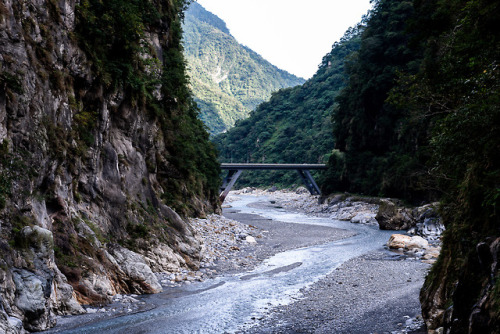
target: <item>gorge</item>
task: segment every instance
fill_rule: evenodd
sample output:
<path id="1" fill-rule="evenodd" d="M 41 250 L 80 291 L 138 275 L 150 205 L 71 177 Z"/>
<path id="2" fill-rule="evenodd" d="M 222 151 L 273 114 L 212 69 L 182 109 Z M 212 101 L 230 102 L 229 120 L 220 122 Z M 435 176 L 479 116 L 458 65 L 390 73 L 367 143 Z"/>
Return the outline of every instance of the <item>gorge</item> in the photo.
<path id="1" fill-rule="evenodd" d="M 378 0 L 358 25 L 348 30 L 325 56 L 315 75 L 300 86 L 279 89 L 303 82 L 273 67 L 271 77 L 286 79 L 278 83 L 262 79 L 267 84 L 266 93 L 252 95 L 241 89 L 236 105 L 252 110 L 247 119 L 236 121 L 236 115 L 200 116 L 199 108 L 215 115 L 211 100 L 229 101 L 226 83 L 227 67 L 245 53 L 254 63 L 242 72 L 249 76 L 272 66 L 248 50 L 241 50 L 225 64 L 220 52 L 210 59 L 214 47 L 206 54 L 208 73 L 188 72 L 186 62 L 204 39 L 183 42 L 182 22 L 199 20 L 198 26 L 183 26 L 189 32 L 209 31 L 233 44 L 226 25 L 214 15 L 197 9 L 203 20 L 188 11 L 189 0 L 0 0 L 0 333 L 18 333 L 47 330 L 55 326 L 57 317 L 100 309 L 117 299 L 162 292 L 162 277 L 176 278 L 197 272 L 207 261 L 206 244 L 211 215 L 219 212 L 220 162 L 328 163 L 330 169 L 321 177 L 322 209 L 340 208 L 340 200 L 363 198 L 380 206 L 380 216 L 356 214 L 354 223 L 393 220 L 404 221 L 423 204 L 434 202 L 446 229 L 442 237 L 442 250 L 420 289 L 421 312 L 428 333 L 500 333 L 500 165 L 500 104 L 499 33 L 500 3 L 488 0 Z M 286 324 L 265 319 L 255 332 L 280 330 L 332 330 L 311 326 L 312 322 L 291 321 L 298 313 L 310 320 L 313 307 L 295 300 L 290 309 L 277 307 Z M 240 187 L 268 184 L 296 189 L 297 180 L 288 174 L 279 182 L 275 175 L 259 177 L 254 175 L 241 179 Z M 200 94 L 203 74 L 220 84 L 205 101 Z M 322 291 L 338 292 L 341 284 L 334 280 L 322 284 Z M 354 259 L 379 264 L 379 256 Z M 210 140 L 207 125 L 213 134 L 229 129 Z M 286 271 L 301 270 L 294 261 Z M 303 243 L 306 233 L 294 237 Z M 269 100 L 257 105 L 276 89 Z M 245 257 L 237 263 L 251 263 Z"/>

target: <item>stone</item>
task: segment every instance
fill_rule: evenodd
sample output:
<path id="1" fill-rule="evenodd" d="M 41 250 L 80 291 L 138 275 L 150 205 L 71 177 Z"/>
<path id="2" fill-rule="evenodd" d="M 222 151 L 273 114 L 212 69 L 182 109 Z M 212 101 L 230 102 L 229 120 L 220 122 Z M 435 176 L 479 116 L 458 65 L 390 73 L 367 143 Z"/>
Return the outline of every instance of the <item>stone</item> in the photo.
<path id="1" fill-rule="evenodd" d="M 13 269 L 12 272 L 13 279 L 16 287 L 16 295 L 15 304 L 17 308 L 23 312 L 24 318 L 24 325 L 27 330 L 32 330 L 34 331 L 47 329 L 55 325 L 55 316 L 47 306 L 48 302 L 47 299 L 50 295 L 51 289 L 51 282 L 46 279 L 24 269 Z"/>
<path id="2" fill-rule="evenodd" d="M 425 252 L 424 257 L 424 259 L 434 259 L 439 257 L 440 251 L 440 247 L 428 247 Z"/>
<path id="3" fill-rule="evenodd" d="M 350 221 L 353 223 L 357 223 L 371 225 L 375 225 L 378 223 L 377 222 L 375 218 L 376 214 L 372 213 L 363 212 L 356 214 Z"/>
<path id="4" fill-rule="evenodd" d="M 387 244 L 388 247 L 392 249 L 398 249 L 402 248 L 403 249 L 405 248 L 407 243 L 410 242 L 411 238 L 410 236 L 399 234 L 392 234 Z"/>
<path id="5" fill-rule="evenodd" d="M 162 288 L 156 277 L 142 256 L 139 254 L 117 245 L 113 245 L 110 249 L 110 253 L 116 260 L 122 270 L 134 284 L 134 293 L 157 293 L 162 291 Z"/>
<path id="6" fill-rule="evenodd" d="M 419 236 L 414 236 L 406 243 L 405 248 L 409 250 L 418 249 L 424 249 L 429 247 L 429 245 L 428 241 L 423 238 Z"/>
<path id="7" fill-rule="evenodd" d="M 310 192 L 305 188 L 306 187 L 301 186 L 299 187 L 295 190 L 296 195 L 297 194 L 306 194 Z"/>
<path id="8" fill-rule="evenodd" d="M 2 301 L 0 297 L 0 333 L 9 334 L 23 334 L 28 333 L 24 330 L 22 320 L 18 318 L 10 316 L 5 312 L 2 306 Z"/>
<path id="9" fill-rule="evenodd" d="M 379 224 L 380 229 L 385 230 L 406 230 L 414 226 L 416 222 L 411 213 L 412 212 L 405 208 L 398 208 L 395 203 L 389 200 L 381 200 L 378 212 L 375 218 Z"/>
<path id="10" fill-rule="evenodd" d="M 267 192 L 272 193 L 277 191 L 278 190 L 276 186 L 273 186 L 269 188 L 268 187 Z"/>
<path id="11" fill-rule="evenodd" d="M 257 243 L 256 239 L 255 238 L 251 236 L 247 236 L 246 239 L 245 239 L 247 243 L 251 243 L 252 244 Z"/>
<path id="12" fill-rule="evenodd" d="M 399 234 L 394 234 L 388 239 L 387 246 L 392 249 L 398 249 L 410 251 L 414 252 L 423 249 L 428 248 L 429 244 L 426 240 L 419 236 L 415 236 L 411 237 L 411 236 Z"/>

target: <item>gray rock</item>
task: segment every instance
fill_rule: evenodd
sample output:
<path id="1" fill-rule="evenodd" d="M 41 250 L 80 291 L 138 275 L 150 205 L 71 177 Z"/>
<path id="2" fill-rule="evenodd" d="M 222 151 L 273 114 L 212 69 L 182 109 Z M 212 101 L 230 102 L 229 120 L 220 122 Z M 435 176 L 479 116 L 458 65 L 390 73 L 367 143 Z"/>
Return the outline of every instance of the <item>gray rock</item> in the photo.
<path id="1" fill-rule="evenodd" d="M 23 269 L 14 269 L 12 272 L 13 277 L 16 287 L 16 293 L 15 306 L 21 311 L 24 316 L 24 325 L 27 330 L 42 330 L 47 329 L 55 325 L 55 317 L 54 315 L 48 306 L 48 298 L 51 292 L 51 282 L 42 277 L 38 276 L 33 273 Z"/>
<path id="2" fill-rule="evenodd" d="M 11 317 L 3 310 L 1 297 L 0 299 L 0 333 L 9 334 L 21 334 L 28 333 L 23 329 L 23 324 L 21 320 L 15 317 Z"/>
<path id="3" fill-rule="evenodd" d="M 304 187 L 302 186 L 300 187 L 298 187 L 295 191 L 296 194 L 306 194 L 310 192 Z"/>
<path id="4" fill-rule="evenodd" d="M 110 246 L 109 251 L 119 265 L 122 270 L 134 284 L 134 293 L 157 293 L 162 291 L 162 288 L 156 277 L 149 266 L 147 264 L 143 256 L 118 245 Z"/>

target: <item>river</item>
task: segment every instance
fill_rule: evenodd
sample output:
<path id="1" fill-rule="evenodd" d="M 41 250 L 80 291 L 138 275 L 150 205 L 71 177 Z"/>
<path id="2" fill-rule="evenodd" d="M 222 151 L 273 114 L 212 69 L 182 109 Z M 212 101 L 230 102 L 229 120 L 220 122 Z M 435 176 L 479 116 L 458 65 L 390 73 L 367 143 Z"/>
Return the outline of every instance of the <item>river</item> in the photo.
<path id="1" fill-rule="evenodd" d="M 60 333 L 124 333 L 128 334 L 145 333 L 232 333 L 248 329 L 255 324 L 254 319 L 265 318 L 274 307 L 288 304 L 301 298 L 301 290 L 311 286 L 332 272 L 348 260 L 381 249 L 390 236 L 391 231 L 381 231 L 375 227 L 328 219 L 311 217 L 299 213 L 287 212 L 281 208 L 260 208 L 250 204 L 259 201 L 268 201 L 265 197 L 243 196 L 231 203 L 233 211 L 257 215 L 286 223 L 299 224 L 301 228 L 309 226 L 323 226 L 352 231 L 355 236 L 319 245 L 295 249 L 279 253 L 267 259 L 251 271 L 219 277 L 205 281 L 170 289 L 160 294 L 139 297 L 148 304 L 147 309 L 140 312 L 110 319 L 99 320 L 76 328 L 78 317 L 72 317 L 70 325 L 66 324 L 63 329 L 57 327 L 49 332 Z"/>

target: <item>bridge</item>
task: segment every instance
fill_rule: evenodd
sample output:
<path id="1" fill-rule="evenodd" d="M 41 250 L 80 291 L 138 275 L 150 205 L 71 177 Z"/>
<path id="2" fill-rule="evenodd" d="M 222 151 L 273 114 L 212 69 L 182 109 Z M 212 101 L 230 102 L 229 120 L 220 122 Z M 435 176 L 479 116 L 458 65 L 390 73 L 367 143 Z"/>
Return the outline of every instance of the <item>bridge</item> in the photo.
<path id="1" fill-rule="evenodd" d="M 228 174 L 224 179 L 220 191 L 220 201 L 222 203 L 234 185 L 243 170 L 297 170 L 306 187 L 312 195 L 320 195 L 321 193 L 318 186 L 311 175 L 310 170 L 324 170 L 328 167 L 324 164 L 274 164 L 252 163 L 221 163 L 221 170 L 227 170 Z"/>

